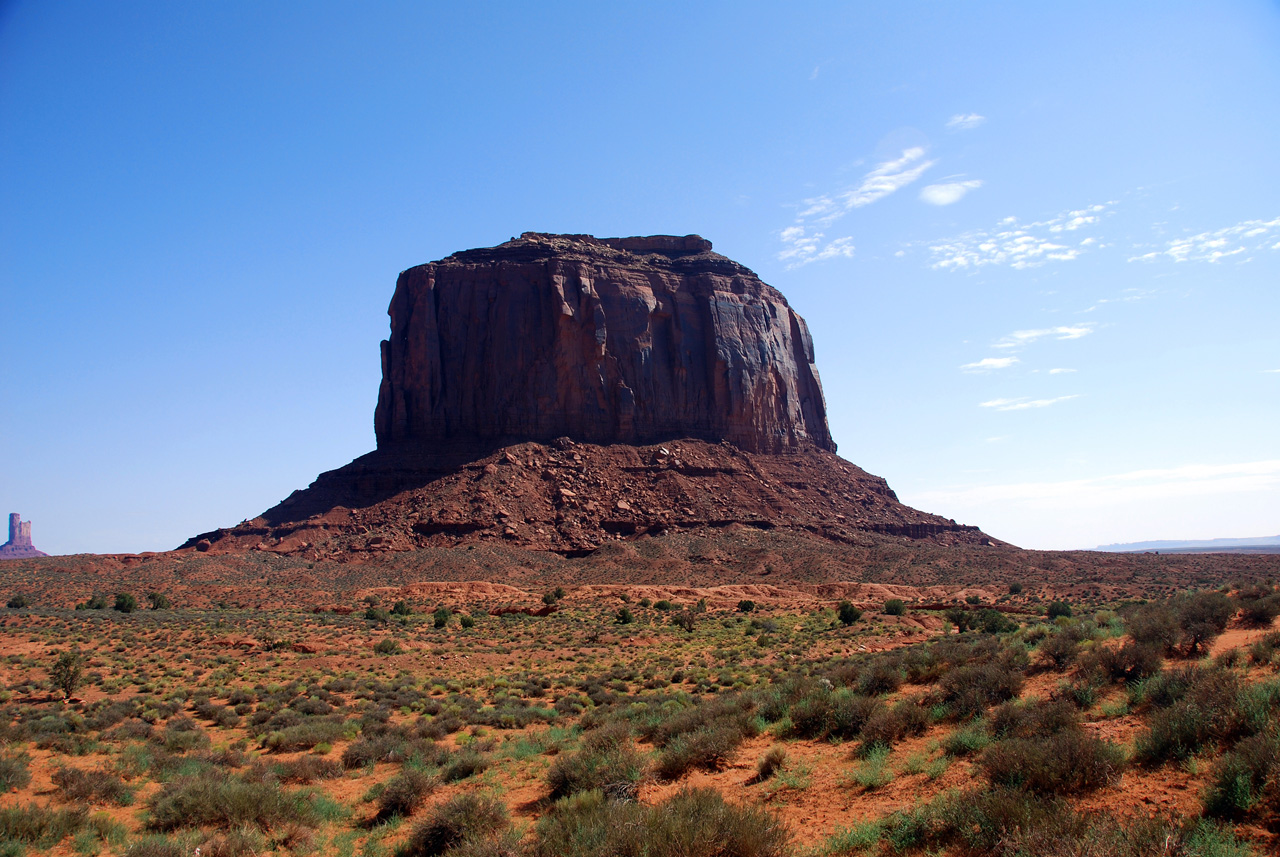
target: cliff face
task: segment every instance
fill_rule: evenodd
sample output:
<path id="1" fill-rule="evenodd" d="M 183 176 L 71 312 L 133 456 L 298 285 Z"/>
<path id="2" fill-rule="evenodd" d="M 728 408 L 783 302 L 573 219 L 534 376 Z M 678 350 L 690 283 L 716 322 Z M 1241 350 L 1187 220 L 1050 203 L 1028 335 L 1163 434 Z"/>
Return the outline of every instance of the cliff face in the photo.
<path id="1" fill-rule="evenodd" d="M 0 546 L 0 560 L 30 558 L 47 556 L 47 554 L 34 548 L 31 537 L 31 522 L 22 522 L 19 513 L 11 513 L 9 517 L 9 538 L 7 542 Z"/>
<path id="2" fill-rule="evenodd" d="M 375 418 L 378 447 L 413 445 L 437 449 L 568 438 L 596 444 L 643 444 L 681 437 L 729 441 L 750 452 L 777 453 L 811 447 L 834 452 L 809 331 L 781 294 L 743 267 L 711 251 L 711 243 L 697 236 L 600 239 L 587 236 L 528 234 L 494 248 L 466 251 L 401 273 L 390 307 L 391 337 L 382 343 L 383 376 Z"/>

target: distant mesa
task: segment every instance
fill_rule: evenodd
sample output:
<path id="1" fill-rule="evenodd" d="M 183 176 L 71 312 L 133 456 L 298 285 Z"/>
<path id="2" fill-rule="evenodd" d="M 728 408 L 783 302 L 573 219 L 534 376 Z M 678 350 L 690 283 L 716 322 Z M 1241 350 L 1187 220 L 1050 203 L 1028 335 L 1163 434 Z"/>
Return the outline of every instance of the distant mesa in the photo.
<path id="1" fill-rule="evenodd" d="M 49 556 L 33 547 L 31 532 L 31 522 L 22 522 L 19 512 L 9 514 L 9 537 L 7 542 L 0 546 L 0 560 L 21 559 Z"/>
<path id="2" fill-rule="evenodd" d="M 463 251 L 401 272 L 389 307 L 390 337 L 381 344 L 382 377 L 375 414 L 376 450 L 317 480 L 249 522 L 195 536 L 181 547 L 206 552 L 254 550 L 337 558 L 495 540 L 520 547 L 574 555 L 617 539 L 736 525 L 797 530 L 839 541 L 853 541 L 868 533 L 951 544 L 993 544 L 982 531 L 902 505 L 885 481 L 836 456 L 808 325 L 778 291 L 695 235 L 613 238 L 528 232 L 496 247 Z"/>

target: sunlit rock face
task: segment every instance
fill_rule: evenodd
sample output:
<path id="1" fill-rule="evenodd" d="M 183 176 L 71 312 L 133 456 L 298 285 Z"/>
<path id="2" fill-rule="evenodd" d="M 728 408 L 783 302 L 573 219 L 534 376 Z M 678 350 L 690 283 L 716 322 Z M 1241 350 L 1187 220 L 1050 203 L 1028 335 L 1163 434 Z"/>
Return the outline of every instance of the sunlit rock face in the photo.
<path id="1" fill-rule="evenodd" d="M 744 267 L 712 251 L 710 242 L 697 236 L 656 236 L 614 239 L 529 233 L 496 247 L 466 251 L 402 272 L 390 307 L 391 337 L 382 343 L 382 378 L 375 420 L 379 448 L 413 446 L 439 449 L 567 438 L 597 444 L 642 444 L 683 437 L 730 442 L 749 452 L 779 453 L 813 447 L 834 452 L 809 330 L 780 293 Z"/>

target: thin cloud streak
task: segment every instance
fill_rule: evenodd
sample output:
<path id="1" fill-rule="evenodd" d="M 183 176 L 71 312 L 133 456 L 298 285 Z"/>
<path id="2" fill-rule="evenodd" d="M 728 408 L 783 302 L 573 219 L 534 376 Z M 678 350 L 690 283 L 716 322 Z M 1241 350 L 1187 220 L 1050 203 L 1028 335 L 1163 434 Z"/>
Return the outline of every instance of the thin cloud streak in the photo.
<path id="1" fill-rule="evenodd" d="M 928 248 L 933 258 L 929 267 L 938 270 L 973 270 L 992 265 L 1007 265 L 1016 269 L 1035 267 L 1051 262 L 1071 261 L 1097 246 L 1097 239 L 1091 236 L 1078 239 L 1072 234 L 1084 228 L 1098 225 L 1116 201 L 1109 201 L 1081 209 L 1068 211 L 1047 220 L 1021 224 L 1016 217 L 1005 217 L 993 230 L 976 230 L 928 244 Z"/>
<path id="2" fill-rule="evenodd" d="M 1052 337 L 1058 340 L 1074 340 L 1082 338 L 1093 332 L 1093 323 L 1038 329 L 1018 330 L 995 343 L 993 347 L 1003 349 L 1019 348 L 1046 337 Z"/>
<path id="3" fill-rule="evenodd" d="M 960 369 L 966 372 L 974 373 L 1007 368 L 1015 363 L 1019 362 L 1018 357 L 983 358 L 978 361 L 962 365 Z"/>
<path id="4" fill-rule="evenodd" d="M 1131 257 L 1128 261 L 1155 261 L 1166 257 L 1176 262 L 1199 261 L 1215 263 L 1254 251 L 1280 249 L 1280 243 L 1269 245 L 1273 233 L 1280 232 L 1280 217 L 1269 221 L 1248 220 L 1229 227 L 1167 242 L 1167 248 Z M 1248 261 L 1248 258 L 1241 258 L 1236 261 Z"/>
<path id="5" fill-rule="evenodd" d="M 1016 411 L 1046 407 L 1065 401 L 1079 397 L 1079 394 L 1068 395 L 1045 399 L 1029 399 L 1025 398 L 1007 399 L 996 399 L 980 403 L 978 407 L 992 408 L 998 411 Z"/>
<path id="6" fill-rule="evenodd" d="M 947 131 L 957 131 L 970 130 L 977 127 L 986 121 L 986 117 L 975 113 L 958 114 L 951 117 L 946 124 Z"/>

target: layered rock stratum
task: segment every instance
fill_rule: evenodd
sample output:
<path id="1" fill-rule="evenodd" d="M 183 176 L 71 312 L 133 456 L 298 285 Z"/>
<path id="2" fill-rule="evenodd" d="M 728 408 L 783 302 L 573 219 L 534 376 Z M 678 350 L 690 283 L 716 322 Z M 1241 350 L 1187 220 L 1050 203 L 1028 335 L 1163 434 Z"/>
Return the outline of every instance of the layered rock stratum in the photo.
<path id="1" fill-rule="evenodd" d="M 437 447 L 569 438 L 597 444 L 643 444 L 683 437 L 728 441 L 747 451 L 775 453 L 809 446 L 834 451 L 809 330 L 782 295 L 746 268 L 711 250 L 711 242 L 695 235 L 597 239 L 587 235 L 528 234 L 493 248 L 466 251 L 401 273 L 390 307 L 391 337 L 382 343 L 383 376 L 375 418 L 378 447 L 407 442 Z"/>
<path id="2" fill-rule="evenodd" d="M 526 233 L 497 247 L 464 251 L 401 273 L 390 306 L 391 336 L 382 343 L 382 377 L 375 417 L 377 450 L 331 472 L 253 520 L 193 537 L 182 548 L 214 553 L 253 550 L 335 559 L 499 539 L 520 547 L 578 556 L 605 543 L 671 532 L 744 526 L 759 530 L 788 529 L 851 545 L 867 534 L 945 544 L 994 545 L 982 531 L 902 505 L 885 481 L 836 456 L 808 327 L 778 291 L 695 235 L 598 239 L 591 236 Z"/>

